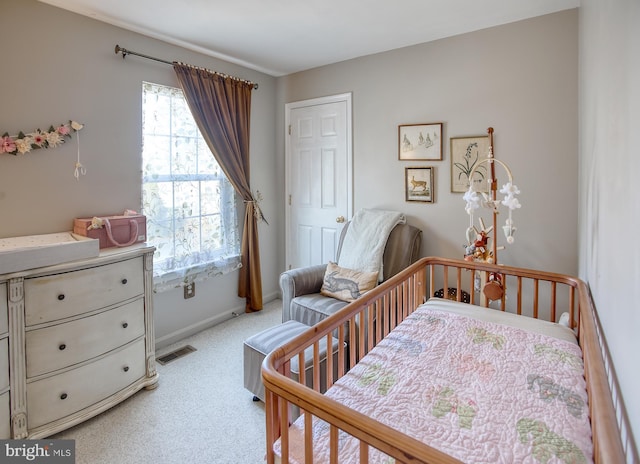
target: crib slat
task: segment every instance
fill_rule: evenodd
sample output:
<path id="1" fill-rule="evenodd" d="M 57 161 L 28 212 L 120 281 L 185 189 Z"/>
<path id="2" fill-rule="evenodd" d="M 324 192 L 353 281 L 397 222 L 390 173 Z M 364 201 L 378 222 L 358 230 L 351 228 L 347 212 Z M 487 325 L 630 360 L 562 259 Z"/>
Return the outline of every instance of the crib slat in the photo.
<path id="1" fill-rule="evenodd" d="M 284 401 L 275 395 L 269 390 L 265 388 L 265 404 L 266 426 L 266 441 L 267 451 L 266 456 L 267 464 L 275 464 L 275 454 L 272 445 L 279 436 L 277 424 L 277 416 L 275 413 L 274 408 L 278 401 Z"/>
<path id="2" fill-rule="evenodd" d="M 397 310 L 398 306 L 397 299 L 397 294 L 394 288 L 391 292 L 391 313 L 390 330 L 396 326 L 397 322 Z"/>
<path id="3" fill-rule="evenodd" d="M 433 265 L 429 265 L 429 286 L 428 293 L 429 297 L 433 297 L 435 290 L 435 266 Z"/>
<path id="4" fill-rule="evenodd" d="M 518 275 L 517 280 L 517 314 L 520 315 L 522 314 L 522 277 Z"/>
<path id="5" fill-rule="evenodd" d="M 374 345 L 374 332 L 375 334 L 374 321 L 375 303 L 367 306 L 366 314 L 367 318 L 367 341 L 366 352 L 370 351 Z"/>
<path id="6" fill-rule="evenodd" d="M 288 403 L 285 399 L 280 399 L 279 403 L 280 425 L 280 430 L 281 434 L 280 438 L 281 442 L 281 458 L 283 463 L 289 463 L 289 422 Z"/>
<path id="7" fill-rule="evenodd" d="M 345 327 L 342 323 L 338 328 L 338 378 L 342 377 L 345 373 Z"/>
<path id="8" fill-rule="evenodd" d="M 575 293 L 576 289 L 572 287 L 571 289 L 571 293 L 569 293 L 569 319 L 571 319 L 571 327 L 572 329 L 577 327 L 578 329 L 577 335 L 580 340 L 580 325 L 579 320 L 578 322 L 574 319 L 575 315 L 574 311 L 577 303 L 578 307 L 578 319 L 580 318 L 580 312 L 583 308 L 580 308 L 580 302 L 576 303 L 575 297 Z"/>
<path id="9" fill-rule="evenodd" d="M 365 348 L 365 325 L 363 319 L 367 309 L 365 306 L 358 316 L 358 322 L 357 326 L 358 332 L 358 349 L 357 362 L 364 356 Z"/>
<path id="10" fill-rule="evenodd" d="M 533 318 L 538 319 L 538 309 L 539 287 L 539 279 L 535 279 L 533 280 L 534 284 L 533 307 Z"/>
<path id="11" fill-rule="evenodd" d="M 298 367 L 299 365 L 298 382 L 304 385 L 306 378 L 304 374 L 304 367 L 306 362 L 305 357 L 305 352 L 303 349 L 298 355 Z"/>
<path id="12" fill-rule="evenodd" d="M 304 418 L 304 424 L 305 458 L 305 464 L 313 464 L 313 437 L 312 420 L 313 416 L 309 413 L 305 411 Z"/>
<path id="13" fill-rule="evenodd" d="M 414 293 L 416 300 L 415 302 L 417 306 L 425 302 L 424 293 L 424 274 L 421 272 L 417 272 L 415 279 L 415 286 L 416 288 Z"/>
<path id="14" fill-rule="evenodd" d="M 551 282 L 550 311 L 550 321 L 552 322 L 556 322 L 556 282 Z"/>
<path id="15" fill-rule="evenodd" d="M 331 424 L 330 427 L 330 464 L 338 464 L 338 429 L 335 425 Z"/>
<path id="16" fill-rule="evenodd" d="M 378 299 L 375 304 L 375 322 L 376 320 L 375 329 L 374 346 L 378 344 L 378 342 L 382 339 L 383 335 L 382 336 L 385 321 L 382 318 L 382 313 L 381 306 L 383 303 L 383 299 Z"/>
<path id="17" fill-rule="evenodd" d="M 408 286 L 406 280 L 402 285 L 402 320 L 404 320 L 409 314 L 409 291 Z"/>
<path id="18" fill-rule="evenodd" d="M 325 338 L 326 342 L 326 383 L 327 383 L 326 387 L 327 389 L 333 385 L 334 379 L 334 367 L 333 344 L 333 337 L 331 333 L 328 333 Z"/>
<path id="19" fill-rule="evenodd" d="M 470 303 L 472 304 L 476 304 L 475 299 L 475 277 L 476 273 L 475 271 L 471 271 L 469 272 L 470 276 L 470 286 L 469 284 L 470 292 Z"/>
<path id="20" fill-rule="evenodd" d="M 315 342 L 313 346 L 313 366 L 312 370 L 313 378 L 313 389 L 316 391 L 320 391 L 320 351 L 319 342 Z M 306 377 L 305 368 L 304 363 L 300 368 L 300 376 Z M 327 357 L 332 357 L 330 356 L 331 350 L 331 344 L 327 344 Z"/>
<path id="21" fill-rule="evenodd" d="M 408 297 L 407 304 L 407 313 L 406 311 L 407 316 L 411 314 L 413 311 L 414 305 L 413 307 L 414 295 L 415 297 L 414 290 L 414 279 L 410 275 L 407 280 Z"/>
<path id="22" fill-rule="evenodd" d="M 351 349 L 349 350 L 350 360 L 350 366 L 354 366 L 356 363 L 356 356 L 357 352 L 356 345 L 354 341 L 356 338 L 356 333 L 355 328 L 357 315 L 356 315 L 349 319 L 349 342 Z"/>
<path id="23" fill-rule="evenodd" d="M 574 309 L 575 307 L 575 288 L 571 286 L 570 291 L 570 300 L 569 304 L 570 320 L 570 326 L 573 330 L 576 326 Z M 580 328 L 579 323 L 578 325 L 578 337 Z"/>
<path id="24" fill-rule="evenodd" d="M 443 266 L 443 298 L 447 298 L 449 284 L 448 283 L 449 267 L 447 266 Z"/>
<path id="25" fill-rule="evenodd" d="M 390 293 L 385 293 L 383 300 L 383 314 L 390 315 Z M 390 330 L 390 326 L 391 322 L 388 316 L 384 318 L 383 323 L 383 331 L 382 338 L 386 337 Z"/>
<path id="26" fill-rule="evenodd" d="M 368 454 L 369 447 L 368 446 L 365 442 L 361 441 L 360 442 L 359 446 L 360 456 L 360 464 L 367 464 L 369 463 Z"/>

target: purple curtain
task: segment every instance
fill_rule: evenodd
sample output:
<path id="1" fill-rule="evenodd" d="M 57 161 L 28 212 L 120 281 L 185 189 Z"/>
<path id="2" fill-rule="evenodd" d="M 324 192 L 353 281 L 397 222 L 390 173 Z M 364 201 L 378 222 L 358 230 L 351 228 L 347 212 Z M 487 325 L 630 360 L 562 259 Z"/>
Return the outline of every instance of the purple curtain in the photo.
<path id="1" fill-rule="evenodd" d="M 242 196 L 245 206 L 245 214 L 241 250 L 241 264 L 238 291 L 239 296 L 246 299 L 245 312 L 251 312 L 261 310 L 263 306 L 258 233 L 258 219 L 264 219 L 250 188 L 250 173 L 249 152 L 251 96 L 253 83 L 180 63 L 174 63 L 174 68 L 187 102 L 200 131 L 218 163 L 237 192 Z"/>

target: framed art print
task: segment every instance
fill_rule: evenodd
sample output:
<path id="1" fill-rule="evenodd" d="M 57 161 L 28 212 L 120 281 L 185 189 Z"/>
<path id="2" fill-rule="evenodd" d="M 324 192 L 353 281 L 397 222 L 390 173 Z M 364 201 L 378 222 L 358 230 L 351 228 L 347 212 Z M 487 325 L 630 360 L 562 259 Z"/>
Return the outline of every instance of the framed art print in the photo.
<path id="1" fill-rule="evenodd" d="M 405 197 L 406 201 L 413 201 L 430 203 L 434 203 L 434 184 L 433 167 L 407 167 L 405 170 Z"/>
<path id="2" fill-rule="evenodd" d="M 431 123 L 427 124 L 422 124 L 400 125 L 398 131 L 398 146 L 399 160 L 421 161 L 424 160 L 442 160 L 442 123 Z"/>
<path id="3" fill-rule="evenodd" d="M 469 187 L 469 177 L 476 163 L 487 158 L 489 147 L 489 136 L 471 136 L 469 137 L 453 137 L 450 139 L 451 175 L 451 192 L 465 193 Z M 489 186 L 486 181 L 488 176 L 487 167 L 487 163 L 482 163 L 476 170 L 473 177 L 474 189 L 479 192 L 489 192 Z"/>

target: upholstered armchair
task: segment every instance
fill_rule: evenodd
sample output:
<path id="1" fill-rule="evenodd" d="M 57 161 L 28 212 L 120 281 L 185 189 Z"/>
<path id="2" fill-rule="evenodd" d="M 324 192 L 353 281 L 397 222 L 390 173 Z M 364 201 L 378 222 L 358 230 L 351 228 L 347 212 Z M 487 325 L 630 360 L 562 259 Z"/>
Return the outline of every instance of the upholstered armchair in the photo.
<path id="1" fill-rule="evenodd" d="M 329 316 L 349 303 L 322 295 L 320 291 L 322 286 L 327 264 L 322 264 L 308 267 L 289 270 L 282 273 L 280 277 L 280 285 L 282 294 L 283 308 L 282 321 L 293 320 L 312 326 Z M 422 231 L 414 226 L 405 223 L 396 225 L 392 230 L 387 241 L 383 255 L 383 281 L 393 276 L 417 260 L 419 256 L 422 235 Z M 343 240 L 349 224 L 348 222 L 343 229 L 339 240 L 336 259 L 338 259 L 342 250 Z"/>

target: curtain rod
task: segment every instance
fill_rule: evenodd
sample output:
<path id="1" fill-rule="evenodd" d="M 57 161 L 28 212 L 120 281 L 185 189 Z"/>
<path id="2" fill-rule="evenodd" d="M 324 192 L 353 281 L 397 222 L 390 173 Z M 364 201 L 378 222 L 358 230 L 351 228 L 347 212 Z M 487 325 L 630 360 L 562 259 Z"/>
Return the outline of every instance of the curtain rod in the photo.
<path id="1" fill-rule="evenodd" d="M 127 55 L 133 55 L 142 57 L 148 59 L 171 65 L 173 66 L 174 62 L 172 62 L 147 55 L 136 52 L 123 48 L 116 44 L 115 49 L 115 54 L 122 53 L 123 60 Z M 214 73 L 226 77 L 230 77 L 234 79 L 240 80 L 252 84 L 254 89 L 258 89 L 258 84 L 253 82 L 231 76 L 225 74 L 212 71 Z M 198 69 L 203 69 L 202 67 Z"/>

